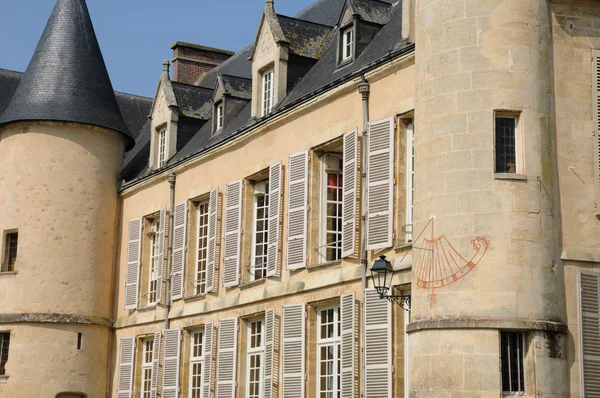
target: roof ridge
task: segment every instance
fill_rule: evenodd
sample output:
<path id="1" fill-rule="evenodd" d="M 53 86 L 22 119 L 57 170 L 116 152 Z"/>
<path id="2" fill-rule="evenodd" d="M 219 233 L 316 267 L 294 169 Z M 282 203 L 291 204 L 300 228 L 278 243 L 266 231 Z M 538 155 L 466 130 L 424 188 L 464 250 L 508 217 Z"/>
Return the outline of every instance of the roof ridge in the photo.
<path id="1" fill-rule="evenodd" d="M 21 72 L 8 69 L 2 68 L 0 68 L 0 72 L 8 72 L 9 74 L 20 75 L 20 76 L 24 74 L 24 72 Z"/>
<path id="2" fill-rule="evenodd" d="M 291 17 L 283 14 L 275 14 L 279 17 L 284 17 L 290 19 L 299 21 L 310 24 L 324 27 L 329 28 L 334 28 L 334 26 L 331 26 L 319 23 L 314 22 L 299 18 L 295 17 Z"/>
<path id="3" fill-rule="evenodd" d="M 199 89 L 213 91 L 213 89 L 196 85 L 185 83 L 180 82 L 176 81 L 172 81 L 170 82 L 174 85 L 178 85 L 190 87 L 197 88 Z"/>
<path id="4" fill-rule="evenodd" d="M 388 7 L 392 7 L 399 1 L 395 1 L 392 3 L 388 3 L 387 1 L 379 0 L 362 0 L 365 1 L 370 1 L 380 3 L 383 5 L 390 6 Z"/>
<path id="5" fill-rule="evenodd" d="M 146 100 L 153 101 L 153 98 L 135 94 L 127 93 L 119 91 L 115 91 L 115 94 L 118 95 L 127 96 L 131 97 L 140 98 Z"/>

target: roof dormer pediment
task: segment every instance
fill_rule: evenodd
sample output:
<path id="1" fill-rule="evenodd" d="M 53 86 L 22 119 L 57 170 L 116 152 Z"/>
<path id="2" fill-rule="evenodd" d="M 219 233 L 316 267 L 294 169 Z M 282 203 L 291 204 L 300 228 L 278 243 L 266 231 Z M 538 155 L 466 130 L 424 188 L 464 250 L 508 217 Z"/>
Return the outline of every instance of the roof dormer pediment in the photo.
<path id="1" fill-rule="evenodd" d="M 254 48 L 249 60 L 253 60 L 258 53 L 272 50 L 273 47 L 289 43 L 280 24 L 276 13 L 275 13 L 273 1 L 267 1 L 256 36 Z"/>
<path id="2" fill-rule="evenodd" d="M 346 0 L 337 25 L 341 27 L 350 23 L 354 18 L 370 23 L 381 25 L 385 25 L 391 19 L 392 6 L 391 4 L 378 0 Z"/>

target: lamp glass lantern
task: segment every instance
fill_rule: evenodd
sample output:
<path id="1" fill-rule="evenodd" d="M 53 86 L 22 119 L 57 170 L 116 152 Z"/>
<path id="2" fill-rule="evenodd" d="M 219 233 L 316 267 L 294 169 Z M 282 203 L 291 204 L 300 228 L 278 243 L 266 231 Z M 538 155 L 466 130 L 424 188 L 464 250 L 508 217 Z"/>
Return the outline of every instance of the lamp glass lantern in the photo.
<path id="1" fill-rule="evenodd" d="M 371 269 L 371 275 L 374 287 L 382 299 L 390 295 L 393 276 L 394 271 L 391 263 L 386 258 L 386 256 L 382 255 L 375 261 Z"/>

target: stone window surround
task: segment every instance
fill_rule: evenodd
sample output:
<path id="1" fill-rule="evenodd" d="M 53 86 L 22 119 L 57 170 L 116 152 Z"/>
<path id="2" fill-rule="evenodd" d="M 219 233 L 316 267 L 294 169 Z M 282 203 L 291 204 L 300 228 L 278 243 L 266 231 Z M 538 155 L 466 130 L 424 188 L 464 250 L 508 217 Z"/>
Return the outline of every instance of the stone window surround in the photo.
<path id="1" fill-rule="evenodd" d="M 15 259 L 15 263 L 12 270 L 10 271 L 7 270 L 8 264 L 7 265 L 8 259 L 8 254 L 7 239 L 9 235 L 14 234 L 18 234 L 19 230 L 16 228 L 11 229 L 7 229 L 3 231 L 2 238 L 1 257 L 2 255 L 0 266 L 1 264 L 0 271 L 0 275 L 16 275 L 17 273 L 16 268 L 17 270 L 18 256 L 18 246 L 17 247 L 17 258 Z M 17 240 L 17 246 L 18 242 Z"/>
<path id="2" fill-rule="evenodd" d="M 522 110 L 510 109 L 494 109 L 493 127 L 494 131 L 493 137 L 494 141 L 493 161 L 495 176 L 496 179 L 514 180 L 526 180 L 525 161 L 525 149 L 524 130 L 524 118 Z M 511 117 L 516 119 L 515 138 L 515 152 L 516 162 L 515 173 L 496 173 L 496 118 L 501 118 L 503 117 Z"/>
<path id="3" fill-rule="evenodd" d="M 354 18 L 350 22 L 342 26 L 338 30 L 338 36 L 337 41 L 338 45 L 337 56 L 337 63 L 338 67 L 346 66 L 354 62 L 356 58 L 356 44 L 357 40 L 356 33 L 356 24 Z M 353 31 L 352 53 L 350 57 L 344 59 L 344 36 L 349 30 Z"/>

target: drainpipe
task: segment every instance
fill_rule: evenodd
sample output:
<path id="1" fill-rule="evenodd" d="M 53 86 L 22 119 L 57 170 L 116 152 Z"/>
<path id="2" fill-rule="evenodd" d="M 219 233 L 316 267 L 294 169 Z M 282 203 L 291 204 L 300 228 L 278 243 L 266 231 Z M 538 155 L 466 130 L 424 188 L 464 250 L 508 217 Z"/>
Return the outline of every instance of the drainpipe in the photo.
<path id="1" fill-rule="evenodd" d="M 170 187 L 170 204 L 169 221 L 168 244 L 167 280 L 166 287 L 166 307 L 165 326 L 165 330 L 170 330 L 170 321 L 169 317 L 171 306 L 171 294 L 172 272 L 173 237 L 174 225 L 175 192 L 176 174 L 171 169 L 167 177 Z"/>
<path id="2" fill-rule="evenodd" d="M 367 280 L 366 276 L 368 265 L 367 240 L 366 236 L 367 216 L 368 212 L 367 205 L 367 164 L 368 142 L 369 103 L 370 85 L 363 74 L 361 83 L 358 86 L 358 92 L 361 94 L 363 107 L 363 120 L 361 168 L 361 206 L 360 247 L 362 286 L 361 295 L 362 311 L 360 311 L 362 320 L 361 337 L 362 352 L 361 359 L 361 396 L 365 395 L 364 391 L 365 385 L 365 330 L 365 290 L 367 287 Z"/>

